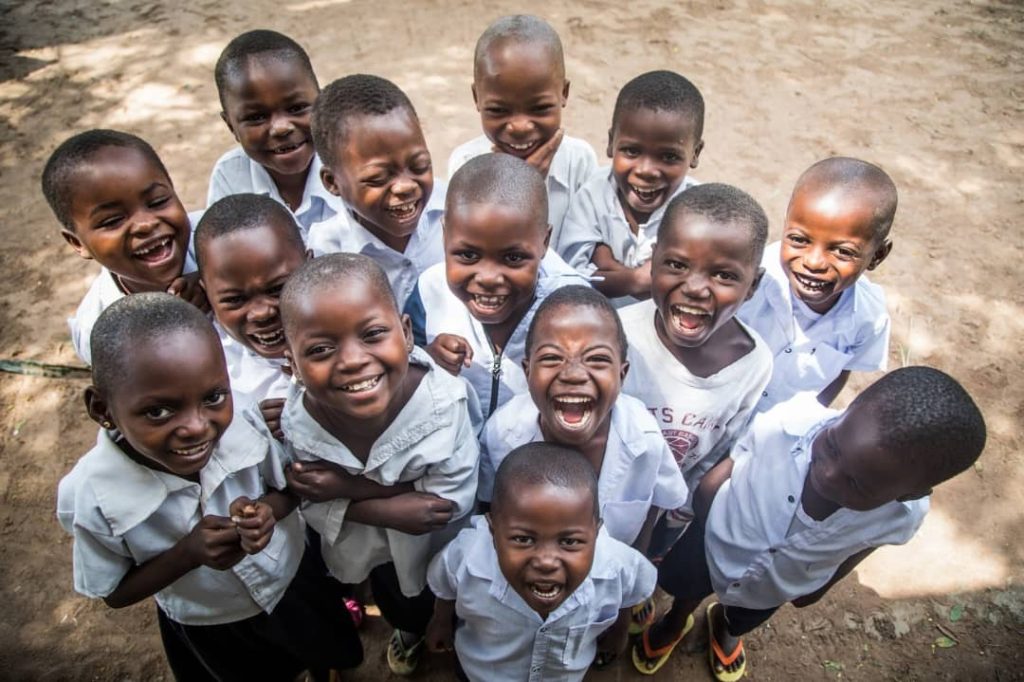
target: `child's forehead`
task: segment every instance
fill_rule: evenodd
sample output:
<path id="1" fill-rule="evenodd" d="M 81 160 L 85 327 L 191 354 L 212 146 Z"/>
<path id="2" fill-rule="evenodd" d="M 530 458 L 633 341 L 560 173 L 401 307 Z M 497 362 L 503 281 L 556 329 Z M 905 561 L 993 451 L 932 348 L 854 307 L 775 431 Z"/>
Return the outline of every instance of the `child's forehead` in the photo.
<path id="1" fill-rule="evenodd" d="M 258 86 L 264 88 L 268 87 L 283 90 L 301 87 L 317 88 L 314 76 L 299 57 L 287 52 L 265 52 L 248 55 L 237 62 L 226 74 L 224 95 L 240 97 L 251 96 L 253 89 Z"/>
<path id="2" fill-rule="evenodd" d="M 228 232 L 197 240 L 196 248 L 201 250 L 206 254 L 216 251 L 222 258 L 235 259 L 236 257 L 241 259 L 248 258 L 247 247 L 258 247 L 261 253 L 274 252 L 282 261 L 296 255 L 304 256 L 305 250 L 301 244 L 301 237 L 289 234 L 297 229 L 286 223 L 284 217 L 271 216 L 256 224 Z"/>
<path id="3" fill-rule="evenodd" d="M 164 168 L 152 157 L 141 150 L 131 147 L 109 146 L 98 150 L 76 166 L 69 175 L 69 201 L 72 206 L 79 205 L 83 200 L 90 204 L 107 202 L 114 196 L 137 193 L 139 183 L 150 184 L 154 182 L 171 187 L 172 183 Z"/>
<path id="4" fill-rule="evenodd" d="M 479 53 L 475 66 L 478 75 L 487 75 L 496 70 L 528 60 L 532 65 L 543 65 L 548 72 L 560 72 L 564 70 L 563 60 L 555 47 L 542 40 L 511 36 L 506 38 L 493 40 L 486 48 Z"/>
<path id="5" fill-rule="evenodd" d="M 547 226 L 546 215 L 542 215 L 539 209 L 526 200 L 511 202 L 492 202 L 485 200 L 467 202 L 459 201 L 457 197 L 450 196 L 448 201 L 444 218 L 445 233 L 447 237 L 458 236 L 463 238 L 471 235 L 476 238 L 490 241 L 492 245 L 509 237 L 514 237 L 520 240 L 525 236 L 530 235 L 530 227 L 543 240 Z M 506 234 L 511 231 L 496 229 L 500 226 L 517 226 L 514 235 Z"/>
<path id="6" fill-rule="evenodd" d="M 539 345 L 546 334 L 552 334 L 556 332 L 563 333 L 567 332 L 574 335 L 593 334 L 606 335 L 617 339 L 617 326 L 610 311 L 590 305 L 567 303 L 561 303 L 554 306 L 546 307 L 538 313 L 535 324 L 537 335 L 534 345 Z"/>
<path id="7" fill-rule="evenodd" d="M 667 141 L 677 142 L 692 139 L 695 135 L 697 123 L 693 116 L 685 112 L 676 110 L 643 106 L 625 108 L 616 119 L 612 131 L 612 137 L 625 135 L 662 138 Z"/>

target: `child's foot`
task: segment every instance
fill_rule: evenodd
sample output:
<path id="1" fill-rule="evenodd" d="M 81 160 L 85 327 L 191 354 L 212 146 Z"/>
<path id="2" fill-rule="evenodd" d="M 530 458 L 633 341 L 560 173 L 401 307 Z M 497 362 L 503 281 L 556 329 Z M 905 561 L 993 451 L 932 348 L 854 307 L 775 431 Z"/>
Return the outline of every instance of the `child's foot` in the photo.
<path id="1" fill-rule="evenodd" d="M 387 662 L 392 673 L 404 676 L 412 674 L 415 670 L 418 664 L 424 641 L 423 637 L 395 629 L 390 639 L 387 650 Z"/>
<path id="2" fill-rule="evenodd" d="M 641 604 L 632 607 L 629 629 L 628 631 L 630 635 L 636 635 L 641 633 L 649 627 L 654 621 L 656 614 L 656 609 L 653 596 Z"/>
<path id="3" fill-rule="evenodd" d="M 670 657 L 678 643 L 687 635 L 694 625 L 694 619 L 691 613 L 686 619 L 684 627 L 675 639 L 659 639 L 656 644 L 652 638 L 657 630 L 658 637 L 665 638 L 670 637 L 664 619 L 643 631 L 638 641 L 635 642 L 632 648 L 632 659 L 635 669 L 643 675 L 654 675 L 663 667 Z"/>
<path id="4" fill-rule="evenodd" d="M 745 673 L 745 654 L 742 640 L 729 634 L 723 608 L 720 603 L 714 602 L 707 606 L 707 617 L 709 640 L 709 662 L 714 678 L 720 682 L 735 682 L 743 677 Z"/>

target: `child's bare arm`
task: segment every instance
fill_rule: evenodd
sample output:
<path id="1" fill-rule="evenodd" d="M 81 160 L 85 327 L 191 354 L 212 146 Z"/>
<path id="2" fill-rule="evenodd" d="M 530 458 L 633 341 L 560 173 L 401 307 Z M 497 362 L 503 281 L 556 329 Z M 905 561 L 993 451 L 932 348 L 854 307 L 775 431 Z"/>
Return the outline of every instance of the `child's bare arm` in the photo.
<path id="1" fill-rule="evenodd" d="M 649 260 L 635 268 L 630 268 L 617 261 L 614 257 L 610 248 L 604 244 L 597 244 L 590 261 L 598 268 L 593 274 L 594 277 L 603 277 L 603 281 L 593 281 L 594 287 L 603 294 L 609 297 L 630 296 L 640 299 L 650 298 L 651 281 L 650 266 Z"/>
<path id="2" fill-rule="evenodd" d="M 693 504 L 694 515 L 698 522 L 705 523 L 713 500 L 719 489 L 725 481 L 731 477 L 734 462 L 731 457 L 726 457 L 712 468 L 701 480 L 694 493 Z"/>
<path id="3" fill-rule="evenodd" d="M 260 413 L 265 423 L 271 434 L 276 440 L 283 441 L 284 436 L 281 426 L 281 417 L 285 403 L 285 398 L 273 398 L 260 401 L 258 405 Z"/>
<path id="4" fill-rule="evenodd" d="M 817 397 L 818 402 L 827 407 L 832 403 L 845 386 L 850 374 L 850 370 L 843 370 L 837 378 L 820 392 Z"/>
<path id="5" fill-rule="evenodd" d="M 201 565 L 205 565 L 218 570 L 227 570 L 239 562 L 245 556 L 235 524 L 230 518 L 211 515 L 207 515 L 183 538 L 168 550 L 148 561 L 129 570 L 113 592 L 103 598 L 111 608 L 121 608 L 138 602 L 158 592 Z"/>
<path id="6" fill-rule="evenodd" d="M 325 502 L 337 499 L 347 499 L 356 502 L 370 499 L 394 497 L 414 490 L 412 483 L 401 483 L 391 486 L 384 486 L 361 476 L 352 475 L 339 466 L 324 460 L 314 462 L 296 462 L 285 468 L 285 475 L 289 488 L 302 498 L 315 502 Z"/>
<path id="7" fill-rule="evenodd" d="M 453 628 L 455 615 L 455 601 L 436 598 L 434 604 L 434 609 L 432 617 L 428 624 L 425 636 L 426 643 L 429 650 L 435 652 L 452 651 L 454 644 Z"/>
<path id="8" fill-rule="evenodd" d="M 639 533 L 632 546 L 635 549 L 646 556 L 649 546 L 654 526 L 658 518 L 661 511 L 659 508 L 652 505 L 649 510 L 644 523 Z"/>
<path id="9" fill-rule="evenodd" d="M 820 600 L 832 587 L 848 574 L 869 555 L 876 549 L 872 547 L 861 551 L 847 558 L 838 568 L 830 580 L 823 586 L 814 592 L 795 599 L 791 603 L 798 608 L 802 608 L 813 604 Z"/>
<path id="10" fill-rule="evenodd" d="M 351 504 L 346 511 L 345 520 L 349 521 L 393 529 L 410 534 L 418 535 L 441 529 L 451 521 L 455 508 L 452 502 L 431 493 L 411 492 L 384 499 L 369 499 Z"/>

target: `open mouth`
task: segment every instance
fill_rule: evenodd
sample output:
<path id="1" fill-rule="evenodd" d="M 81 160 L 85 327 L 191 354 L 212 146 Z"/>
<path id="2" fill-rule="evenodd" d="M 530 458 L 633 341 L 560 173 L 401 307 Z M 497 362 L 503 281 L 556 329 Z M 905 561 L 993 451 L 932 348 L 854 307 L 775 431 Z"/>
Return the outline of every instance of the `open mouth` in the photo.
<path id="1" fill-rule="evenodd" d="M 697 307 L 679 304 L 672 304 L 670 307 L 671 318 L 673 326 L 678 333 L 685 335 L 694 335 L 699 333 L 710 323 L 711 317 L 710 312 Z"/>
<path id="2" fill-rule="evenodd" d="M 514 155 L 522 157 L 528 156 L 539 144 L 539 141 L 535 141 L 519 143 L 511 142 L 501 142 L 501 145 Z"/>
<path id="3" fill-rule="evenodd" d="M 477 308 L 484 312 L 494 312 L 499 310 L 507 303 L 509 295 L 493 295 L 471 294 L 473 302 Z"/>
<path id="4" fill-rule="evenodd" d="M 644 204 L 654 204 L 660 201 L 662 196 L 664 195 L 664 188 L 644 188 L 631 184 L 630 183 L 630 188 L 633 194 Z"/>
<path id="5" fill-rule="evenodd" d="M 556 419 L 563 428 L 572 431 L 580 431 L 586 429 L 592 417 L 594 405 L 594 399 L 584 396 L 574 396 L 566 395 L 553 398 L 552 402 Z"/>
<path id="6" fill-rule="evenodd" d="M 285 336 L 283 328 L 279 328 L 275 330 L 264 332 L 254 332 L 247 335 L 254 345 L 266 348 L 274 348 L 282 344 L 285 340 Z"/>
<path id="7" fill-rule="evenodd" d="M 531 593 L 539 600 L 543 602 L 552 602 L 557 600 L 563 590 L 563 585 L 555 583 L 532 583 L 528 586 Z"/>
<path id="8" fill-rule="evenodd" d="M 340 390 L 347 393 L 360 393 L 370 391 L 377 387 L 384 375 L 380 373 L 380 375 L 356 382 L 340 386 Z"/>
<path id="9" fill-rule="evenodd" d="M 205 456 L 212 448 L 214 444 L 214 440 L 210 440 L 185 448 L 170 448 L 169 451 L 173 456 L 188 460 L 196 460 Z"/>
<path id="10" fill-rule="evenodd" d="M 828 293 L 834 286 L 833 282 L 807 276 L 793 271 L 793 275 L 800 287 L 809 293 L 818 294 Z"/>
<path id="11" fill-rule="evenodd" d="M 419 201 L 417 200 L 387 208 L 387 213 L 391 218 L 400 223 L 409 222 L 418 217 L 419 209 Z"/>
<path id="12" fill-rule="evenodd" d="M 172 236 L 168 236 L 146 244 L 141 247 L 132 251 L 132 256 L 146 263 L 151 264 L 161 263 L 171 257 L 174 245 Z"/>
<path id="13" fill-rule="evenodd" d="M 298 141 L 300 142 L 286 144 L 272 149 L 270 150 L 272 154 L 279 156 L 288 155 L 300 149 L 306 145 L 306 141 Z"/>

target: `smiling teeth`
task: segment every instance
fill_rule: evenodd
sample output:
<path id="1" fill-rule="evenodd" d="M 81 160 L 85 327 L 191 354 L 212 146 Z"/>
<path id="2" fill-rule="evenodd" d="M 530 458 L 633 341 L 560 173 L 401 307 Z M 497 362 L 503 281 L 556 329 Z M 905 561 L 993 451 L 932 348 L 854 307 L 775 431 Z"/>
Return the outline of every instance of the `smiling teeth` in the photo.
<path id="1" fill-rule="evenodd" d="M 802 275 L 794 273 L 797 279 L 803 287 L 813 291 L 823 291 L 829 286 L 828 282 L 812 279 Z"/>
<path id="2" fill-rule="evenodd" d="M 530 586 L 531 592 L 539 598 L 547 600 L 555 598 L 562 591 L 562 587 L 559 585 L 552 585 L 547 589 L 545 590 L 534 584 Z"/>
<path id="3" fill-rule="evenodd" d="M 504 295 L 495 295 L 491 296 L 481 295 L 473 295 L 474 302 L 481 307 L 488 308 L 499 308 L 504 304 L 508 297 Z"/>
<path id="4" fill-rule="evenodd" d="M 269 346 L 273 346 L 281 343 L 284 339 L 284 333 L 283 328 L 273 332 L 263 333 L 253 333 L 249 335 L 262 345 Z"/>
<path id="5" fill-rule="evenodd" d="M 711 313 L 702 309 L 684 305 L 672 305 L 671 311 L 676 314 L 685 314 L 701 316 L 710 316 Z"/>
<path id="6" fill-rule="evenodd" d="M 141 257 L 147 255 L 165 247 L 171 240 L 171 238 L 167 237 L 147 247 L 134 251 L 133 255 Z"/>
<path id="7" fill-rule="evenodd" d="M 528 143 L 524 143 L 518 144 L 509 142 L 505 145 L 513 150 L 520 151 L 524 151 L 532 147 L 535 144 L 532 142 Z"/>
<path id="8" fill-rule="evenodd" d="M 650 200 L 655 198 L 660 193 L 661 189 L 646 189 L 640 188 L 634 185 L 630 185 L 631 189 L 643 200 Z"/>
<path id="9" fill-rule="evenodd" d="M 190 457 L 198 454 L 205 450 L 208 446 L 210 442 L 205 442 L 188 448 L 180 449 L 171 449 L 172 453 L 179 456 Z"/>
<path id="10" fill-rule="evenodd" d="M 409 203 L 387 208 L 387 210 L 398 218 L 407 218 L 414 214 L 416 210 L 416 202 L 409 202 Z"/>
<path id="11" fill-rule="evenodd" d="M 274 154 L 286 154 L 291 152 L 299 148 L 303 143 L 295 144 L 284 146 L 272 150 Z"/>
<path id="12" fill-rule="evenodd" d="M 345 392 L 359 392 L 369 390 L 377 386 L 383 375 L 379 375 L 377 376 L 357 383 L 340 386 L 341 390 Z"/>

